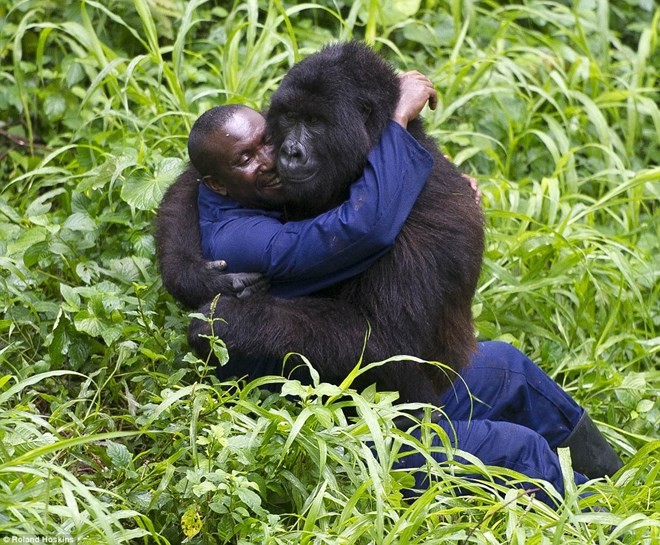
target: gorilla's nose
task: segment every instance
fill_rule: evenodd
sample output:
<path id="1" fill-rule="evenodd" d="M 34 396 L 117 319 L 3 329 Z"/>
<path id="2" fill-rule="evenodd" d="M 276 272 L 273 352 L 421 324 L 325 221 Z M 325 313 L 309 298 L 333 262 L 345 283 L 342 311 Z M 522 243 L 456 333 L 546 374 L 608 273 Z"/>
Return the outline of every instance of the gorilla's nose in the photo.
<path id="1" fill-rule="evenodd" d="M 288 139 L 283 142 L 280 150 L 279 159 L 289 167 L 299 166 L 303 164 L 307 161 L 307 155 L 305 147 L 298 141 Z"/>

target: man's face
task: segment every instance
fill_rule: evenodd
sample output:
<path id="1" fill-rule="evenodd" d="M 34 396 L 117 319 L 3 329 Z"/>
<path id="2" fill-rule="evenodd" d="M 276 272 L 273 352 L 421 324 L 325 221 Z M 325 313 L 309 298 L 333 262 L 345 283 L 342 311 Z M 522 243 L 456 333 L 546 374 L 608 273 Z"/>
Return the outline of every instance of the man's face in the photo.
<path id="1" fill-rule="evenodd" d="M 246 207 L 271 208 L 279 206 L 283 203 L 282 186 L 276 173 L 274 149 L 267 140 L 265 119 L 259 112 L 246 108 L 241 108 L 229 119 L 222 130 L 218 132 L 212 145 L 216 159 L 216 176 L 204 178 L 208 185 L 215 191 L 236 200 Z"/>

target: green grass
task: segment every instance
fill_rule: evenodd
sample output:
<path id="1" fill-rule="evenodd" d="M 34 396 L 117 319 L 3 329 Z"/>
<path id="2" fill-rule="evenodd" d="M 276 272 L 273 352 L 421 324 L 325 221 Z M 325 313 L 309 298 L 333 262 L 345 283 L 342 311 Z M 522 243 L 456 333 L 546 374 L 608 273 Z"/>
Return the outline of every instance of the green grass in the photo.
<path id="1" fill-rule="evenodd" d="M 660 542 L 660 421 L 658 351 L 660 140 L 658 12 L 650 1 L 521 2 L 385 1 L 296 3 L 287 1 L 222 3 L 174 0 L 56 2 L 0 0 L 0 489 L 0 536 L 70 536 L 82 543 L 192 543 L 299 543 L 652 544 Z M 207 366 L 190 355 L 184 339 L 188 317 L 162 290 L 155 265 L 151 221 L 164 190 L 184 164 L 186 136 L 194 119 L 209 107 L 230 101 L 262 107 L 290 65 L 333 39 L 366 38 L 400 69 L 417 69 L 431 76 L 441 96 L 437 111 L 424 113 L 428 130 L 462 170 L 479 179 L 488 221 L 485 265 L 474 307 L 480 337 L 510 341 L 532 357 L 590 411 L 627 463 L 615 478 L 569 489 L 557 512 L 496 482 L 507 471 L 485 466 L 436 465 L 428 453 L 434 425 L 423 419 L 421 443 L 392 424 L 401 411 L 393 395 L 320 384 L 307 388 L 277 377 L 246 384 L 218 384 Z M 390 470 L 398 451 L 405 446 L 424 452 L 435 484 L 413 503 L 401 497 L 412 476 Z M 283 382 L 287 400 L 260 388 L 269 382 Z M 485 477 L 479 485 L 464 478 L 476 470 Z M 470 496 L 457 496 L 457 487 L 469 488 Z M 584 510 L 597 504 L 608 511 Z"/>

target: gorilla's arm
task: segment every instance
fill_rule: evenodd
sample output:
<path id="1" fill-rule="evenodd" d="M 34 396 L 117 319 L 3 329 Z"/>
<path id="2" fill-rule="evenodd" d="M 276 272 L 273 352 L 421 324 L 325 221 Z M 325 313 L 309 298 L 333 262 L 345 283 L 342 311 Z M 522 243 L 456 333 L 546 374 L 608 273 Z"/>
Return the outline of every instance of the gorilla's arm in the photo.
<path id="1" fill-rule="evenodd" d="M 283 359 L 288 353 L 303 354 L 319 373 L 321 381 L 340 384 L 361 359 L 365 364 L 383 360 L 402 352 L 391 347 L 397 342 L 370 328 L 370 322 L 358 306 L 342 299 L 315 296 L 284 299 L 262 294 L 241 300 L 221 296 L 216 301 L 212 334 L 225 342 L 230 356 L 230 371 L 223 372 L 223 368 L 217 368 L 220 379 L 232 376 L 245 377 L 249 380 L 265 375 L 282 375 L 302 379 L 300 370 L 292 372 L 302 361 L 296 357 L 289 357 L 283 370 Z M 358 377 L 352 386 L 361 389 L 377 381 L 381 389 L 399 392 L 403 402 L 422 401 L 437 403 L 438 393 L 433 384 L 425 375 L 428 365 L 402 361 L 388 363 Z M 212 335 L 209 321 L 193 319 L 190 325 L 188 339 L 190 345 L 197 354 L 209 355 L 209 341 L 202 337 Z M 201 307 L 200 312 L 209 317 L 211 304 Z"/>
<path id="2" fill-rule="evenodd" d="M 190 308 L 195 308 L 210 301 L 218 293 L 240 297 L 244 297 L 267 291 L 269 284 L 267 278 L 255 273 L 241 273 L 231 274 L 222 272 L 227 265 L 222 261 L 208 261 L 203 258 L 200 242 L 197 200 L 199 185 L 199 175 L 193 167 L 189 166 L 168 189 L 159 207 L 155 223 L 155 234 L 157 254 L 163 284 L 166 289 L 177 301 Z"/>

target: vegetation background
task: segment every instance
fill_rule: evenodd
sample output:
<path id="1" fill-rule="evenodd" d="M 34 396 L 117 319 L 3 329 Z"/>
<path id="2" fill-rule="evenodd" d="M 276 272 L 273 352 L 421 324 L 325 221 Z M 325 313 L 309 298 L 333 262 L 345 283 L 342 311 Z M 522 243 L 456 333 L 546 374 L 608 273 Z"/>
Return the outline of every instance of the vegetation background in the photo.
<path id="1" fill-rule="evenodd" d="M 309 543 L 660 544 L 658 322 L 660 147 L 658 9 L 652 0 L 507 1 L 481 0 L 324 0 L 314 3 L 192 0 L 0 0 L 0 517 L 0 538 L 44 536 L 79 543 Z M 438 110 L 425 113 L 426 126 L 461 169 L 479 180 L 489 225 L 485 265 L 474 307 L 480 337 L 510 341 L 533 358 L 587 408 L 627 463 L 612 480 L 594 482 L 579 490 L 569 484 L 566 499 L 554 511 L 495 479 L 507 472 L 475 463 L 485 479 L 482 484 L 466 481 L 462 464 L 426 465 L 438 482 L 413 503 L 400 494 L 411 476 L 389 470 L 402 445 L 426 452 L 433 425 L 423 420 L 421 442 L 391 424 L 399 411 L 394 396 L 322 384 L 307 388 L 281 378 L 217 385 L 209 368 L 189 354 L 184 340 L 188 316 L 163 292 L 155 264 L 151 222 L 160 197 L 184 164 L 186 136 L 195 118 L 211 106 L 231 101 L 263 108 L 289 66 L 332 40 L 364 38 L 400 69 L 418 69 L 432 78 L 441 96 Z M 269 382 L 282 382 L 287 400 L 258 388 Z M 459 485 L 471 491 L 468 497 L 454 493 Z"/>

